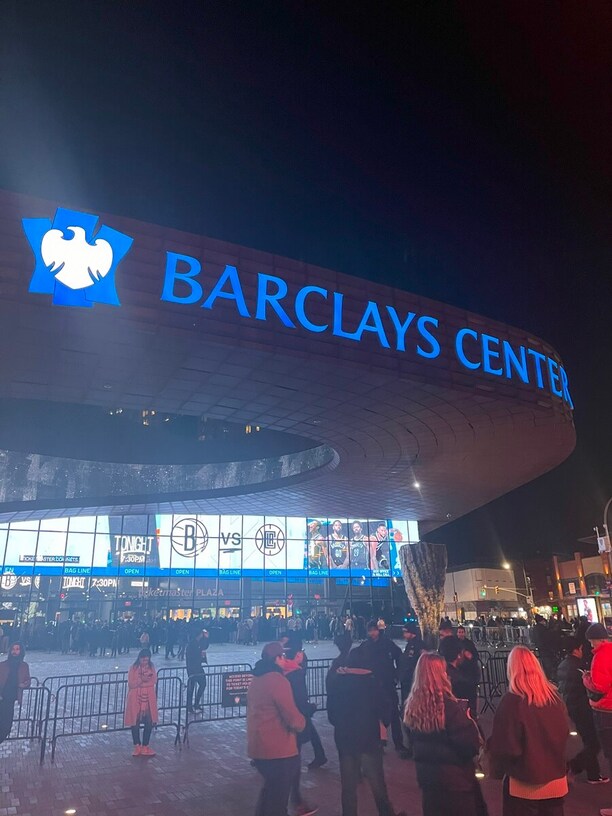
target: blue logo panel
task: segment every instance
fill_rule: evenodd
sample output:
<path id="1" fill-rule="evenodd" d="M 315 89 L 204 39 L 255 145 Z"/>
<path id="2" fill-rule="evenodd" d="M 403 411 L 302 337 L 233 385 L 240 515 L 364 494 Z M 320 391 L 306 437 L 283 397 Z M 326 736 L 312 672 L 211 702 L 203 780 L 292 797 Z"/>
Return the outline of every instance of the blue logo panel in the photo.
<path id="1" fill-rule="evenodd" d="M 89 308 L 98 303 L 120 306 L 115 285 L 115 274 L 117 267 L 132 245 L 133 239 L 118 231 L 103 225 L 95 232 L 99 220 L 98 216 L 58 207 L 53 222 L 46 218 L 24 218 L 21 223 L 35 258 L 35 265 L 29 287 L 30 293 L 51 294 L 53 305 L 85 307 Z"/>

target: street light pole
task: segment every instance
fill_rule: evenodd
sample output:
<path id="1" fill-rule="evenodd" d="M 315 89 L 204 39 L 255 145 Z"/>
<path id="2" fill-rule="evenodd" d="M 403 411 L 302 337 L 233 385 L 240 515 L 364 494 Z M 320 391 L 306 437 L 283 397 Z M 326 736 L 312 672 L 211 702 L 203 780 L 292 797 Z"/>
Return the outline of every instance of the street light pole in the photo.
<path id="1" fill-rule="evenodd" d="M 529 609 L 527 611 L 528 619 L 531 619 L 532 612 L 532 608 L 534 604 L 533 599 L 533 595 L 530 583 L 527 576 L 525 568 L 524 562 L 521 558 L 520 562 L 523 575 L 524 583 L 525 593 L 518 593 L 527 599 L 530 605 Z M 501 565 L 504 569 L 508 570 L 512 569 L 512 564 L 506 561 Z"/>

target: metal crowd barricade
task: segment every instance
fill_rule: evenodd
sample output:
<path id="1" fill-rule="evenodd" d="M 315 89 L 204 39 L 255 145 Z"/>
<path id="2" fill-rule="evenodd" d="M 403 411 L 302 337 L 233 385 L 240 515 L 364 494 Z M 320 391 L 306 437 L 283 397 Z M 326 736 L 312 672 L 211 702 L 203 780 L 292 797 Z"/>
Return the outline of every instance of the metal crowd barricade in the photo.
<path id="1" fill-rule="evenodd" d="M 210 671 L 236 672 L 245 671 L 251 671 L 252 667 L 249 663 L 234 663 L 232 664 L 204 664 L 203 668 L 205 675 Z M 163 667 L 158 670 L 158 679 L 170 676 L 178 676 L 186 687 L 188 680 L 188 675 L 185 665 L 175 665 L 177 666 Z"/>
<path id="2" fill-rule="evenodd" d="M 246 705 L 223 706 L 223 676 L 228 673 L 251 672 L 252 668 L 250 664 L 233 664 L 208 666 L 205 672 L 200 675 L 190 677 L 186 686 L 188 699 L 193 685 L 197 695 L 197 679 L 205 679 L 206 686 L 199 703 L 199 709 L 186 713 L 186 721 L 183 740 L 188 745 L 190 729 L 194 724 L 246 717 Z"/>
<path id="3" fill-rule="evenodd" d="M 332 658 L 320 658 L 318 659 L 308 660 L 306 672 L 306 683 L 310 702 L 317 703 L 317 710 L 326 710 L 327 706 L 326 677 L 332 662 Z"/>
<path id="4" fill-rule="evenodd" d="M 503 654 L 493 654 L 483 667 L 483 681 L 481 685 L 484 702 L 481 712 L 482 714 L 489 708 L 494 712 L 497 703 L 508 689 L 507 672 L 508 653 Z"/>
<path id="5" fill-rule="evenodd" d="M 16 705 L 12 728 L 7 740 L 13 741 L 23 739 L 40 742 L 39 761 L 41 765 L 44 761 L 51 702 L 51 695 L 49 690 L 38 684 L 29 688 L 23 689 L 22 701 Z"/>
<path id="6" fill-rule="evenodd" d="M 63 684 L 56 689 L 51 728 L 51 760 L 54 761 L 57 741 L 60 737 L 101 734 L 126 730 L 123 721 L 127 688 L 127 678 L 124 672 L 122 679 L 107 679 L 79 684 L 75 683 Z M 157 727 L 172 726 L 176 731 L 175 744 L 180 744 L 180 734 L 184 695 L 184 685 L 178 676 L 161 678 L 157 684 L 158 707 L 158 720 Z"/>
<path id="7" fill-rule="evenodd" d="M 124 669 L 123 671 L 112 671 L 82 674 L 78 675 L 67 675 L 51 676 L 44 679 L 42 685 L 50 690 L 52 695 L 55 695 L 57 691 L 61 686 L 72 685 L 81 685 L 89 683 L 102 682 L 110 682 L 120 680 L 125 680 L 127 677 L 127 673 Z"/>

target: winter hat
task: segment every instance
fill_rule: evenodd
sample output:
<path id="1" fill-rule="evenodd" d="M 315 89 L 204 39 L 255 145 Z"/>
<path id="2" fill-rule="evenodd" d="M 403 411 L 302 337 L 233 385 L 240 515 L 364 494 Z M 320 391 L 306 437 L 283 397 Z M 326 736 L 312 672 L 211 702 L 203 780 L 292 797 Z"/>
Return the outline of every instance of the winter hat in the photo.
<path id="1" fill-rule="evenodd" d="M 593 640 L 607 640 L 609 636 L 606 628 L 600 623 L 593 623 L 587 628 L 585 635 L 586 639 L 590 641 Z"/>
<path id="2" fill-rule="evenodd" d="M 282 644 L 278 642 L 272 642 L 265 645 L 262 651 L 261 656 L 263 660 L 267 660 L 274 661 L 278 657 L 284 655 L 284 650 Z"/>

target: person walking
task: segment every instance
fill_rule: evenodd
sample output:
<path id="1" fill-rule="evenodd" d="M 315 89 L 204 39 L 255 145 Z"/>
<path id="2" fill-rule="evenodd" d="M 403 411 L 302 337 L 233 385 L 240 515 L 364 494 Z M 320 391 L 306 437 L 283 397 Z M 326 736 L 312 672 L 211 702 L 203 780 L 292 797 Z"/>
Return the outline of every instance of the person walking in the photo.
<path id="1" fill-rule="evenodd" d="M 130 668 L 128 674 L 128 689 L 125 708 L 124 719 L 125 726 L 131 728 L 134 748 L 132 756 L 143 756 L 150 757 L 155 756 L 155 751 L 149 747 L 149 743 L 153 727 L 158 721 L 156 690 L 157 673 L 151 661 L 151 653 L 149 649 L 143 649 L 139 653 L 135 662 Z M 141 741 L 140 728 L 143 724 L 143 736 Z"/>
<path id="2" fill-rule="evenodd" d="M 185 650 L 186 667 L 188 678 L 187 701 L 187 711 L 191 713 L 196 709 L 201 709 L 200 702 L 205 690 L 207 681 L 203 666 L 208 664 L 206 653 L 209 645 L 209 635 L 207 629 L 202 629 L 196 633 L 195 637 L 190 642 Z M 195 693 L 195 705 L 194 702 L 194 691 Z"/>
<path id="3" fill-rule="evenodd" d="M 494 716 L 492 733 L 486 746 L 493 766 L 504 775 L 503 796 L 503 816 L 563 816 L 565 797 L 568 791 L 565 753 L 569 733 L 567 709 L 555 688 L 547 678 L 537 658 L 526 646 L 515 646 L 509 655 L 507 668 L 509 691 L 502 697 Z"/>
<path id="4" fill-rule="evenodd" d="M 284 675 L 290 683 L 296 706 L 307 722 L 304 729 L 297 736 L 298 762 L 291 787 L 289 801 L 293 807 L 295 816 L 311 816 L 318 811 L 318 806 L 312 806 L 306 803 L 301 793 L 300 785 L 301 775 L 301 746 L 310 739 L 310 731 L 312 727 L 312 717 L 316 709 L 316 705 L 308 701 L 308 694 L 306 683 L 305 671 L 296 658 L 299 653 L 291 649 L 285 651 L 281 664 Z"/>
<path id="5" fill-rule="evenodd" d="M 31 681 L 28 663 L 24 662 L 25 650 L 20 642 L 14 642 L 8 649 L 8 658 L 0 663 L 0 743 L 4 742 L 10 734 L 13 725 L 15 702 L 22 703 L 23 689 L 30 687 Z"/>
<path id="6" fill-rule="evenodd" d="M 388 795 L 383 766 L 383 754 L 380 736 L 380 723 L 388 716 L 388 704 L 380 692 L 380 687 L 367 652 L 362 645 L 347 654 L 347 666 L 341 666 L 327 676 L 327 710 L 329 722 L 334 726 L 334 738 L 339 757 L 341 784 L 342 816 L 358 816 L 358 786 L 362 771 L 369 784 L 375 801 L 379 816 L 394 816 L 394 811 Z"/>
<path id="7" fill-rule="evenodd" d="M 475 774 L 474 759 L 478 752 L 481 744 L 479 731 L 463 707 L 453 694 L 445 660 L 441 655 L 433 652 L 424 652 L 417 662 L 412 688 L 404 706 L 404 723 L 410 734 L 417 775 L 417 780 L 422 793 L 423 816 L 477 816 L 487 812 Z"/>
<path id="8" fill-rule="evenodd" d="M 600 784 L 609 782 L 609 777 L 602 776 L 598 757 L 600 745 L 595 728 L 594 719 L 582 677 L 583 655 L 583 644 L 575 637 L 567 637 L 565 645 L 567 654 L 558 667 L 557 674 L 559 685 L 559 692 L 566 705 L 569 715 L 574 723 L 583 743 L 583 748 L 570 762 L 570 771 L 576 775 L 586 770 L 587 774 L 587 781 L 591 784 Z"/>
<path id="9" fill-rule="evenodd" d="M 252 680 L 247 695 L 247 736 L 248 754 L 264 781 L 256 805 L 255 816 L 286 816 L 290 790 L 300 763 L 296 735 L 304 730 L 307 722 L 296 706 L 289 681 L 283 676 L 283 646 L 276 641 L 264 646 L 261 658 L 254 667 Z"/>

